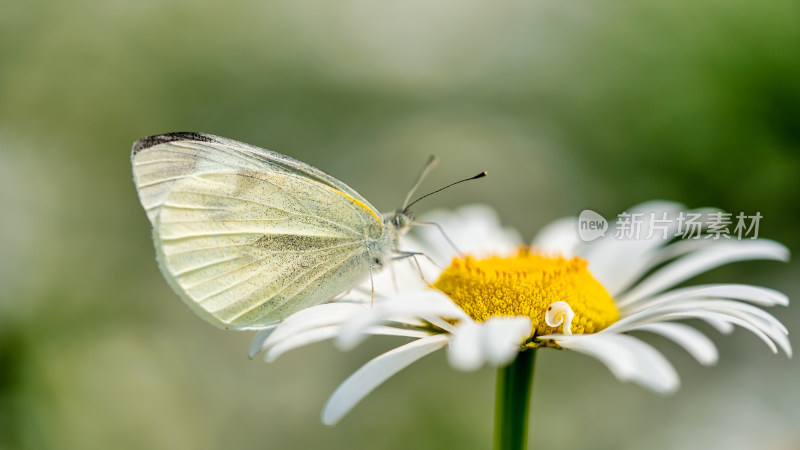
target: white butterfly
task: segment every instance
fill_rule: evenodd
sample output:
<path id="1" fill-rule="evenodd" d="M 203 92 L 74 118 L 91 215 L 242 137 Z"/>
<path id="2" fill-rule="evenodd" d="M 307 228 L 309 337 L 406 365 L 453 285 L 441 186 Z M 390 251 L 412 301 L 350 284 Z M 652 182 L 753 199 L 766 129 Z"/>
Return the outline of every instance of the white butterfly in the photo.
<path id="1" fill-rule="evenodd" d="M 183 300 L 200 316 L 216 326 L 229 329 L 259 328 L 276 323 L 298 310 L 321 303 L 352 287 L 376 268 L 381 267 L 395 248 L 398 237 L 412 221 L 407 207 L 385 217 L 360 195 L 342 182 L 311 166 L 275 152 L 217 136 L 191 132 L 182 132 L 152 136 L 135 142 L 132 153 L 134 180 L 142 203 L 153 226 L 153 237 L 160 267 L 166 279 Z M 431 163 L 419 178 L 417 184 L 431 167 Z"/>

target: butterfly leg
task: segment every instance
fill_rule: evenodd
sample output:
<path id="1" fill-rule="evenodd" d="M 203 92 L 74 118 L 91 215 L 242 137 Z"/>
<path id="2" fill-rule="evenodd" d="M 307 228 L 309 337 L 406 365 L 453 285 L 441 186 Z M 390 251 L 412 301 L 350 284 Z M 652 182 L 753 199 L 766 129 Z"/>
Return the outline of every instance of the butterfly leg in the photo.
<path id="1" fill-rule="evenodd" d="M 399 254 L 391 259 L 395 260 L 399 260 L 409 258 L 413 260 L 416 266 L 421 278 L 426 284 L 430 284 L 426 279 L 424 275 L 418 260 L 417 260 L 416 256 L 422 256 L 426 257 L 429 261 L 437 267 L 439 267 L 437 263 L 431 258 L 427 254 L 420 252 L 406 251 L 396 250 L 394 251 Z"/>
<path id="2" fill-rule="evenodd" d="M 449 237 L 441 225 L 435 222 L 413 221 L 410 225 L 422 225 L 433 226 L 437 228 L 444 238 L 460 257 L 464 258 L 464 254 L 458 247 Z"/>
<path id="3" fill-rule="evenodd" d="M 398 255 L 391 258 L 394 260 L 399 260 L 409 258 L 414 258 L 415 261 L 417 256 L 423 256 L 432 264 L 439 269 L 443 271 L 443 268 L 427 254 L 423 252 L 406 251 L 395 249 L 394 251 Z"/>

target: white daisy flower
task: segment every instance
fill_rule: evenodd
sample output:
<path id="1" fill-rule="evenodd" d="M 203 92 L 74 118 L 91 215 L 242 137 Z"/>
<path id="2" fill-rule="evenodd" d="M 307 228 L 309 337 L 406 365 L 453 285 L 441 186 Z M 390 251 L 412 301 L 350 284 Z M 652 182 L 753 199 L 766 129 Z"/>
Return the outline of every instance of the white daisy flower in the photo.
<path id="1" fill-rule="evenodd" d="M 598 358 L 621 381 L 632 381 L 663 395 L 676 391 L 680 381 L 672 365 L 656 349 L 628 333 L 641 331 L 659 334 L 679 344 L 703 365 L 715 364 L 719 356 L 710 338 L 679 320 L 700 319 L 726 335 L 737 325 L 755 333 L 775 354 L 780 349 L 791 357 L 787 328 L 760 307 L 789 304 L 786 296 L 772 289 L 742 284 L 707 284 L 669 289 L 706 271 L 731 262 L 758 259 L 788 261 L 788 248 L 767 239 L 663 239 L 676 234 L 683 205 L 667 202 L 652 202 L 632 208 L 629 213 L 658 213 L 654 215 L 644 214 L 638 239 L 615 239 L 621 223 L 612 223 L 604 238 L 586 244 L 578 238 L 576 218 L 561 219 L 544 228 L 530 246 L 522 246 L 518 233 L 502 227 L 493 211 L 485 206 L 467 206 L 455 212 L 435 212 L 424 219 L 438 223 L 464 255 L 456 251 L 434 227 L 420 227 L 420 239 L 403 238 L 402 249 L 425 252 L 436 264 L 423 257 L 375 275 L 375 298 L 373 304 L 368 281 L 363 292 L 351 292 L 345 299 L 299 311 L 273 329 L 261 331 L 251 343 L 251 356 L 265 350 L 267 362 L 294 348 L 332 338 L 343 348 L 351 348 L 370 335 L 396 335 L 414 339 L 371 360 L 347 379 L 334 393 L 323 410 L 322 422 L 334 425 L 374 388 L 413 362 L 441 348 L 447 348 L 450 365 L 460 370 L 474 370 L 485 364 L 497 367 L 507 366 L 520 354 L 539 347 L 569 349 Z M 709 213 L 713 210 L 696 210 L 691 213 Z"/>

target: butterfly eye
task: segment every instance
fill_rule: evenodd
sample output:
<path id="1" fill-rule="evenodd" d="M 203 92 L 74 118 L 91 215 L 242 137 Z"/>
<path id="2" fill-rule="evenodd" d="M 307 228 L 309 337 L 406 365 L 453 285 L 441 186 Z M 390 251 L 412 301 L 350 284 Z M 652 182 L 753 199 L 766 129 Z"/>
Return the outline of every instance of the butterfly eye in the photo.
<path id="1" fill-rule="evenodd" d="M 399 229 L 403 229 L 407 227 L 410 221 L 410 217 L 406 212 L 398 211 L 393 218 L 392 222 L 395 227 Z"/>

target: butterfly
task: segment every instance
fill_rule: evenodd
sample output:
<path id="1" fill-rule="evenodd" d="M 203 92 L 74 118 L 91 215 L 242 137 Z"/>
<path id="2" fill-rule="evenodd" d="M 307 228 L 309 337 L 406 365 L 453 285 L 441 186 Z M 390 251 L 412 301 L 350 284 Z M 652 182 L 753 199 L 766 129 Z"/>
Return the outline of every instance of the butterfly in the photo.
<path id="1" fill-rule="evenodd" d="M 397 250 L 397 240 L 413 222 L 408 207 L 425 197 L 408 204 L 409 194 L 403 208 L 385 216 L 352 188 L 317 168 L 278 153 L 226 138 L 195 132 L 178 132 L 147 137 L 134 143 L 131 157 L 135 184 L 142 204 L 153 227 L 153 238 L 160 269 L 172 288 L 195 313 L 215 326 L 227 329 L 256 329 L 275 324 L 297 311 L 327 301 L 356 285 L 374 270 L 383 266 L 394 252 L 406 257 L 413 253 Z M 416 187 L 435 162 L 433 157 L 417 180 Z"/>

